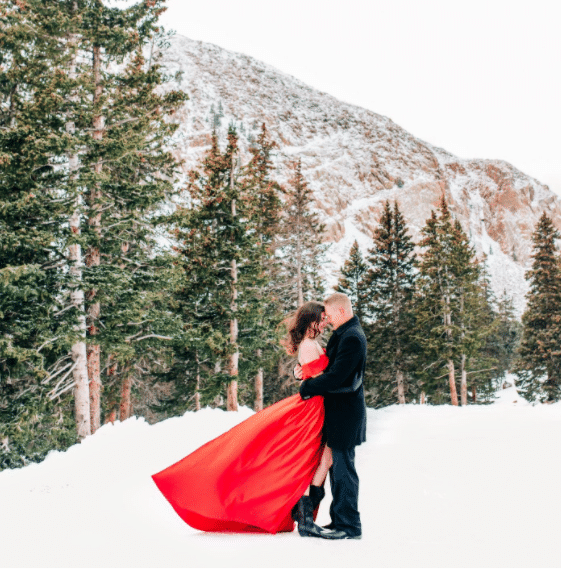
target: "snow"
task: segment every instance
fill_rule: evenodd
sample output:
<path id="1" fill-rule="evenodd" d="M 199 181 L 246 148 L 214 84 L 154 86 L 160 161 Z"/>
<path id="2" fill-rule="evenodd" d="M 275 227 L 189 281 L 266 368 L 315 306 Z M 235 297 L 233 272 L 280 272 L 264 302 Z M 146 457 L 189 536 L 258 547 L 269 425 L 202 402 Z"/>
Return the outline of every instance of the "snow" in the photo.
<path id="1" fill-rule="evenodd" d="M 357 464 L 361 485 L 359 506 L 363 524 L 362 541 L 329 542 L 292 534 L 264 535 L 208 534 L 191 529 L 174 512 L 149 477 L 254 413 L 246 407 L 234 414 L 208 408 L 151 425 L 138 418 L 103 426 L 96 434 L 65 452 L 52 452 L 42 463 L 0 473 L 0 567 L 189 567 L 193 566 L 266 567 L 421 567 L 525 567 L 560 566 L 561 492 L 558 479 L 561 466 L 561 404 L 533 406 L 521 399 L 510 377 L 494 405 L 465 407 L 407 405 L 368 410 L 368 442 L 357 448 Z M 325 499 L 319 512 L 318 523 L 328 523 L 328 503 Z"/>

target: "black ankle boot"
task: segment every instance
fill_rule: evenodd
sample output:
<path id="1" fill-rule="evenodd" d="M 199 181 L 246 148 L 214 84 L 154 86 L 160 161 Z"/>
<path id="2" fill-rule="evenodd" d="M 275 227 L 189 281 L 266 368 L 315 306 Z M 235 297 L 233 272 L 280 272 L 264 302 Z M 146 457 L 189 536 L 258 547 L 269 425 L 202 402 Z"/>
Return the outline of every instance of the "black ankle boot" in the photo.
<path id="1" fill-rule="evenodd" d="M 315 511 L 325 496 L 325 491 L 323 486 L 316 486 L 310 485 L 310 496 L 312 503 L 312 507 L 313 511 Z"/>
<path id="2" fill-rule="evenodd" d="M 296 520 L 298 524 L 298 531 L 301 537 L 322 537 L 324 533 L 321 528 L 314 523 L 313 518 L 313 512 L 312 501 L 310 496 L 303 495 L 300 499 L 296 506 Z"/>

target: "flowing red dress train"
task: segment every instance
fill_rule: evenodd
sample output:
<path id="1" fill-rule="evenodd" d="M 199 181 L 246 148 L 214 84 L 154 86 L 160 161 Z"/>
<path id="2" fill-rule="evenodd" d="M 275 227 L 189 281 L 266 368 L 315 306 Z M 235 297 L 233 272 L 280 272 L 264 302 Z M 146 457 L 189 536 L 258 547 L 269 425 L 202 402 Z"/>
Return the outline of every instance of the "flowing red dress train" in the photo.
<path id="1" fill-rule="evenodd" d="M 294 525 L 290 511 L 310 484 L 319 463 L 323 449 L 322 432 L 324 417 L 323 397 L 317 396 L 304 401 L 296 394 L 269 406 L 203 446 L 173 465 L 152 476 L 155 483 L 180 517 L 193 528 L 206 531 L 235 532 L 268 532 L 293 531 Z M 303 367 L 304 378 L 310 377 L 326 369 L 328 361 L 326 354 Z"/>

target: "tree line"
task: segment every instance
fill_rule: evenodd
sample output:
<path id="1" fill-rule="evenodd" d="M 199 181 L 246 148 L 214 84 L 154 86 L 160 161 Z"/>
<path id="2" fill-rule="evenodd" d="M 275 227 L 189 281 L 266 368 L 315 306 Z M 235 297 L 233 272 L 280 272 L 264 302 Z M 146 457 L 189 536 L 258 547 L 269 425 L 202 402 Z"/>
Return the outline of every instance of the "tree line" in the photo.
<path id="1" fill-rule="evenodd" d="M 0 0 L 0 461 L 0 469 L 42 459 L 49 450 L 66 448 L 108 423 L 128 418 L 133 412 L 152 422 L 207 405 L 236 409 L 240 403 L 258 409 L 294 392 L 297 384 L 291 373 L 294 361 L 278 347 L 284 318 L 305 301 L 323 298 L 324 229 L 313 206 L 313 197 L 298 160 L 293 162 L 287 184 L 275 180 L 274 144 L 264 124 L 252 133 L 247 160 L 243 161 L 235 121 L 225 133 L 216 119 L 205 156 L 183 184 L 173 151 L 176 113 L 189 97 L 166 86 L 168 80 L 155 55 L 168 41 L 157 20 L 165 8 L 163 0 L 144 0 L 124 9 L 109 8 L 99 0 L 63 0 L 56 2 Z M 409 402 L 446 403 L 488 402 L 513 359 L 520 334 L 509 298 L 493 299 L 484 263 L 478 262 L 466 236 L 443 201 L 423 229 L 422 254 L 417 258 L 398 204 L 386 203 L 369 255 L 363 259 L 356 243 L 343 269 L 338 288 L 351 296 L 368 335 L 370 360 L 365 385 L 370 406 Z M 529 277 L 541 302 L 528 303 L 535 317 L 525 315 L 518 367 L 527 394 L 540 400 L 558 397 L 556 371 L 556 312 L 549 309 L 559 300 L 555 270 L 534 268 Z M 548 259 L 557 268 L 554 235 Z"/>
<path id="2" fill-rule="evenodd" d="M 463 404 L 492 402 L 499 384 L 511 366 L 520 337 L 520 325 L 515 318 L 512 301 L 505 292 L 500 299 L 495 299 L 489 284 L 485 260 L 478 260 L 473 247 L 458 220 L 454 220 L 443 195 L 439 205 L 423 227 L 417 255 L 398 203 L 385 202 L 379 224 L 374 233 L 372 247 L 364 259 L 355 241 L 336 289 L 351 296 L 368 338 L 369 354 L 365 383 L 367 402 L 376 407 L 397 403 Z"/>

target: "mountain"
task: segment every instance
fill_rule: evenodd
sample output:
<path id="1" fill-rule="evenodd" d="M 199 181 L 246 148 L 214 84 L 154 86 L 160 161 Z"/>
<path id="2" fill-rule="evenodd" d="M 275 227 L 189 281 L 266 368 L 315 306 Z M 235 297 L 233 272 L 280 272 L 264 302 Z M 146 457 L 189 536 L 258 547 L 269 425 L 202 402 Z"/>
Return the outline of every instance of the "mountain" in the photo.
<path id="1" fill-rule="evenodd" d="M 546 211 L 561 230 L 561 202 L 548 187 L 502 160 L 465 160 L 416 138 L 388 118 L 343 102 L 251 57 L 177 35 L 161 54 L 164 67 L 173 78 L 168 86 L 185 90 L 191 99 L 172 119 L 180 123 L 174 152 L 183 160 L 184 173 L 195 167 L 209 146 L 212 129 L 215 124 L 224 142 L 228 124 L 235 124 L 239 132 L 242 160 L 248 159 L 247 148 L 264 122 L 279 146 L 275 158 L 280 183 L 288 181 L 290 161 L 301 157 L 303 173 L 314 193 L 315 206 L 326 226 L 325 240 L 330 243 L 325 277 L 332 285 L 353 241 L 357 239 L 364 253 L 369 246 L 385 200 L 397 200 L 409 225 L 414 242 L 419 242 L 421 229 L 444 192 L 454 216 L 458 218 L 473 243 L 480 258 L 486 255 L 493 289 L 499 295 L 504 289 L 513 297 L 518 313 L 522 312 L 527 289 L 524 274 L 531 261 L 531 235 L 542 212 Z"/>

